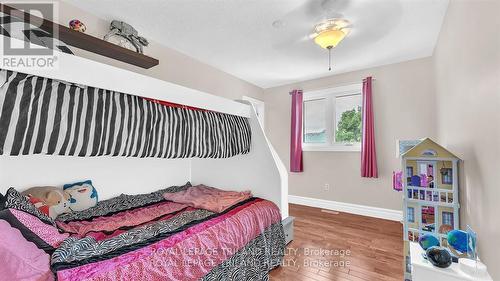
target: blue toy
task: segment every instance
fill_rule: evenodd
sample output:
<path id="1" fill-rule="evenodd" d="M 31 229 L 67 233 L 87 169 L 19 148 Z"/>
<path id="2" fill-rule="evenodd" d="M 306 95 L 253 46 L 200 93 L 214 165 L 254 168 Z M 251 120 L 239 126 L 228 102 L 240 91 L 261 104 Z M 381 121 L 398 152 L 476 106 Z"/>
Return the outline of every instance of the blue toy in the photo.
<path id="1" fill-rule="evenodd" d="M 421 182 L 421 180 L 420 176 L 416 175 L 415 175 L 411 177 L 411 186 L 416 186 L 416 187 L 420 186 Z"/>
<path id="2" fill-rule="evenodd" d="M 425 250 L 426 250 L 431 247 L 436 246 L 440 246 L 440 242 L 438 238 L 435 236 L 431 234 L 425 234 L 419 237 L 419 245 Z"/>
<path id="3" fill-rule="evenodd" d="M 460 230 L 453 230 L 448 232 L 447 236 L 448 244 L 452 247 L 451 251 L 456 250 L 458 253 L 458 255 L 462 255 L 467 254 L 468 246 L 468 241 L 467 232 Z"/>

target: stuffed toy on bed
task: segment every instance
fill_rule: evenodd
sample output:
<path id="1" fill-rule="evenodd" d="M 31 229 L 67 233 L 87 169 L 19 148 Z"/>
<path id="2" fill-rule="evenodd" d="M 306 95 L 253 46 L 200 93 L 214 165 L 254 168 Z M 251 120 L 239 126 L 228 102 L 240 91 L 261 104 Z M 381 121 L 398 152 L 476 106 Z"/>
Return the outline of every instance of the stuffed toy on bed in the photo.
<path id="1" fill-rule="evenodd" d="M 36 206 L 41 212 L 46 214 L 50 217 L 54 219 L 60 214 L 70 211 L 69 209 L 70 205 L 70 195 L 66 192 L 60 188 L 48 186 L 43 187 L 34 187 L 27 190 L 21 193 L 29 198 L 30 202 Z"/>
<path id="2" fill-rule="evenodd" d="M 91 180 L 69 184 L 65 184 L 63 188 L 65 192 L 69 193 L 71 197 L 70 204 L 69 208 L 73 211 L 80 211 L 96 206 L 98 199 L 97 191 L 94 187 Z"/>

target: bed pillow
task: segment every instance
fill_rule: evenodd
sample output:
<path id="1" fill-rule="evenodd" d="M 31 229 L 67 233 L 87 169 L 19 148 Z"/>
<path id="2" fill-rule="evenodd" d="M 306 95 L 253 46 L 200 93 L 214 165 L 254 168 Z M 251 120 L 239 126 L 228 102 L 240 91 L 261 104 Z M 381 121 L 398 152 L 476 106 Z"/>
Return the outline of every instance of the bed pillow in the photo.
<path id="1" fill-rule="evenodd" d="M 11 227 L 18 229 L 26 240 L 35 244 L 40 249 L 51 255 L 58 246 L 70 235 L 66 233 L 60 233 L 56 227 L 43 223 L 40 219 L 28 213 L 15 209 L 5 209 L 0 212 L 0 219 L 9 223 Z"/>
<path id="2" fill-rule="evenodd" d="M 70 199 L 70 195 L 66 192 L 61 189 L 62 188 L 47 186 L 42 186 L 40 187 L 33 187 L 29 189 L 22 192 L 21 194 L 27 196 L 30 202 L 34 205 L 43 213 L 54 219 L 60 214 L 70 211 L 69 209 Z"/>
<path id="3" fill-rule="evenodd" d="M 8 208 L 16 209 L 30 214 L 38 218 L 43 222 L 50 225 L 55 226 L 54 220 L 47 215 L 42 212 L 34 205 L 29 201 L 29 198 L 21 194 L 14 188 L 9 188 L 4 198 L 4 202 L 3 207 Z"/>
<path id="4" fill-rule="evenodd" d="M 25 239 L 18 229 L 12 228 L 8 222 L 4 220 L 0 220 L 0 260 L 2 261 L 0 264 L 0 276 L 8 276 L 9 280 L 40 280 L 38 281 L 54 280 L 54 277 L 50 269 L 50 256 Z"/>
<path id="5" fill-rule="evenodd" d="M 188 181 L 185 185 L 177 186 L 172 186 L 159 190 L 150 193 L 131 195 L 122 194 L 116 197 L 101 201 L 94 207 L 78 212 L 71 212 L 59 215 L 57 220 L 63 222 L 67 222 L 75 220 L 90 220 L 96 217 L 105 216 L 131 209 L 159 202 L 164 201 L 163 194 L 167 192 L 175 192 L 184 190 L 192 185 Z"/>
<path id="6" fill-rule="evenodd" d="M 70 197 L 71 197 L 70 202 L 70 209 L 73 211 L 82 211 L 88 209 L 97 205 L 98 199 L 98 195 L 96 190 L 93 185 L 91 180 L 69 184 L 65 184 L 63 188 L 65 192 L 69 193 Z"/>

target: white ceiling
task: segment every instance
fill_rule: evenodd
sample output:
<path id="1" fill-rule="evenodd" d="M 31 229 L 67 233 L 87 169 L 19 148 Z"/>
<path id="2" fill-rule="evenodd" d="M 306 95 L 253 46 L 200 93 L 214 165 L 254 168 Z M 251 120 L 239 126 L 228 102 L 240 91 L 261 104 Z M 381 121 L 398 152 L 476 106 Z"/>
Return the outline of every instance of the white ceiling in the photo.
<path id="1" fill-rule="evenodd" d="M 130 23 L 144 36 L 256 85 L 265 88 L 381 65 L 424 57 L 432 55 L 441 27 L 449 0 L 326 0 L 240 0 L 149 0 L 145 1 L 123 0 L 64 0 L 72 4 L 108 20 L 117 19 Z M 328 71 L 328 53 L 307 38 L 315 24 L 323 19 L 332 17 L 342 17 L 348 19 L 353 25 L 351 33 L 332 52 L 334 66 L 331 72 Z"/>

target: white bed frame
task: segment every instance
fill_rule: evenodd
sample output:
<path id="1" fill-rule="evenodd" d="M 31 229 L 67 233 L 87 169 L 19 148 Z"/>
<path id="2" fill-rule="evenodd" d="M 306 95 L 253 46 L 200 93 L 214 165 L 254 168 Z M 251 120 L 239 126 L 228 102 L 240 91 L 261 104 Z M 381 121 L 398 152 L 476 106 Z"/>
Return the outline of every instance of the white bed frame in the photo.
<path id="1" fill-rule="evenodd" d="M 10 186 L 22 190 L 33 186 L 48 185 L 60 186 L 64 184 L 87 179 L 91 179 L 98 190 L 100 200 L 111 198 L 122 193 L 135 194 L 150 192 L 167 186 L 183 184 L 189 180 L 194 184 L 202 183 L 223 189 L 234 190 L 251 190 L 254 195 L 272 201 L 280 207 L 283 219 L 288 217 L 288 175 L 285 167 L 265 135 L 252 106 L 247 102 L 231 100 L 140 74 L 73 55 L 57 52 L 57 69 L 51 69 L 2 67 L 6 69 L 111 90 L 144 97 L 158 99 L 189 106 L 237 115 L 249 118 L 252 130 L 252 145 L 250 154 L 224 159 L 169 159 L 106 157 L 86 158 L 62 156 L 33 155 L 27 156 L 0 156 L 0 192 L 4 193 Z M 0 35 L 0 59 L 4 58 L 4 36 Z M 22 44 L 20 40 L 10 38 L 11 42 Z"/>

